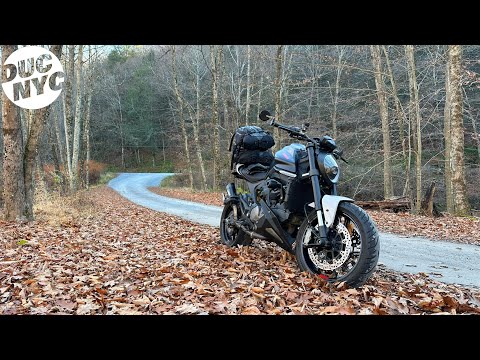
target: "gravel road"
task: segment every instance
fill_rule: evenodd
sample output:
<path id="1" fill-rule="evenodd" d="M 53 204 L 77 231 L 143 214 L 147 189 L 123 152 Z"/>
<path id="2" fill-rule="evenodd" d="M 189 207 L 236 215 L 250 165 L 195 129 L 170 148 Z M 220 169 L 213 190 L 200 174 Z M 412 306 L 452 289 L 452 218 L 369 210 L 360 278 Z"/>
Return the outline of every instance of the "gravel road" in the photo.
<path id="1" fill-rule="evenodd" d="M 469 286 L 480 287 L 480 246 L 464 244 L 414 237 L 406 237 L 388 233 L 380 233 L 380 242 L 381 246 L 379 262 L 394 270 L 412 273 L 424 272 L 437 280 Z M 123 196 L 136 204 L 158 211 L 164 212 L 181 217 L 190 221 L 218 227 L 222 208 L 217 206 L 213 206 L 161 196 L 148 191 L 148 187 L 158 186 L 163 179 L 174 174 L 164 173 L 121 173 L 119 176 L 109 182 L 109 186 Z"/>

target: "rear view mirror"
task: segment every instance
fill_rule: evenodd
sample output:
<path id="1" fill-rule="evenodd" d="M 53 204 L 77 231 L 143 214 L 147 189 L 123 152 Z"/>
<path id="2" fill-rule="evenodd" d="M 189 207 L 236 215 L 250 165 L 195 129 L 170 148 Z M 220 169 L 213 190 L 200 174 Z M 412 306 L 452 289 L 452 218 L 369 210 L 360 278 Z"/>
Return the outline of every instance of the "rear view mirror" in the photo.
<path id="1" fill-rule="evenodd" d="M 259 115 L 259 119 L 262 121 L 268 121 L 271 117 L 271 115 L 269 111 L 265 110 L 263 110 Z"/>

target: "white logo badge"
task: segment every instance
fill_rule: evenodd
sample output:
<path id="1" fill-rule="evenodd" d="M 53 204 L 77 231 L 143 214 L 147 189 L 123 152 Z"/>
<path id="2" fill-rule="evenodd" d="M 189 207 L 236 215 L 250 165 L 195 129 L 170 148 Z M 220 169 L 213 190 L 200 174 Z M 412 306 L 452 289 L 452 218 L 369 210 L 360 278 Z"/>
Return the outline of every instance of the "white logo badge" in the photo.
<path id="1" fill-rule="evenodd" d="M 7 78 L 2 84 L 3 89 L 8 98 L 19 107 L 30 109 L 39 109 L 47 106 L 57 99 L 60 94 L 63 87 L 65 74 L 64 74 L 62 65 L 57 57 L 47 49 L 36 46 L 27 46 L 19 49 L 12 53 L 6 60 L 3 66 L 6 70 Z"/>

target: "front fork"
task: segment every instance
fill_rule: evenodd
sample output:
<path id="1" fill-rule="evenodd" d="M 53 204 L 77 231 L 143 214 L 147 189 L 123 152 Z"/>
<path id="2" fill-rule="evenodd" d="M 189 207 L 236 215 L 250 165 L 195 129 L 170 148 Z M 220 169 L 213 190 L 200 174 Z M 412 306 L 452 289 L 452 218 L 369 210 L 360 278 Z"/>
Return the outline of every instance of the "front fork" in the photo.
<path id="1" fill-rule="evenodd" d="M 309 160 L 310 172 L 310 177 L 312 184 L 314 199 L 314 204 L 317 216 L 319 229 L 320 241 L 322 243 L 326 243 L 327 239 L 327 230 L 324 219 L 323 215 L 322 202 L 322 198 L 319 177 L 320 173 L 316 164 L 315 151 L 315 146 L 312 142 L 306 145 L 306 148 Z"/>

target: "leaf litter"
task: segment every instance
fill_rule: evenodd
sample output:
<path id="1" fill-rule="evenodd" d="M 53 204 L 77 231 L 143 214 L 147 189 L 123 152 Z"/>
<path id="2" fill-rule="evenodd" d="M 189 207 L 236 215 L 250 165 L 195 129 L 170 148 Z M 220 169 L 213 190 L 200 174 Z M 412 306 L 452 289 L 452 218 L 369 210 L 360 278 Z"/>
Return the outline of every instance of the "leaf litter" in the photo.
<path id="1" fill-rule="evenodd" d="M 52 225 L 45 221 L 26 223 L 0 222 L 0 314 L 75 314 L 79 315 L 102 314 L 242 314 L 246 315 L 275 314 L 480 314 L 480 292 L 474 289 L 439 282 L 422 273 L 415 275 L 391 271 L 380 265 L 372 278 L 363 286 L 357 289 L 348 288 L 345 284 L 329 284 L 320 278 L 300 271 L 293 256 L 274 245 L 255 240 L 250 246 L 231 249 L 221 244 L 218 229 L 210 226 L 196 224 L 171 215 L 160 213 L 135 205 L 108 188 L 100 187 L 90 191 L 88 195 L 96 208 L 95 215 L 76 219 L 61 225 Z M 29 244 L 18 244 L 24 238 Z"/>

